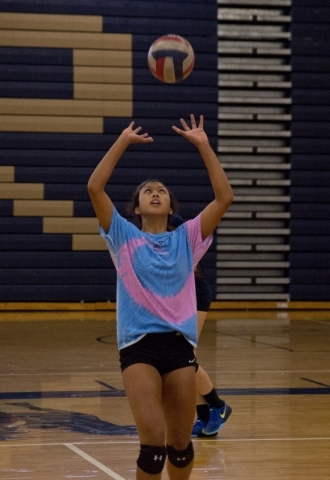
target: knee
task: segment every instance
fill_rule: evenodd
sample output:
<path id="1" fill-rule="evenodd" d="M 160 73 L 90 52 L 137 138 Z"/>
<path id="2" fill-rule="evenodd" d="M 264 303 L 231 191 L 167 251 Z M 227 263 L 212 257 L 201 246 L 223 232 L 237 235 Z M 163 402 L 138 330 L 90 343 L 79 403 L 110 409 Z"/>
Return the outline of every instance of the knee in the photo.
<path id="1" fill-rule="evenodd" d="M 137 462 L 138 467 L 145 472 L 149 474 L 157 474 L 161 473 L 164 467 L 165 462 L 166 458 L 166 446 L 161 446 L 141 445 L 140 452 Z"/>
<path id="2" fill-rule="evenodd" d="M 171 446 L 167 444 L 167 449 L 168 461 L 174 466 L 179 468 L 183 468 L 189 465 L 192 461 L 194 457 L 194 451 L 192 441 L 191 443 L 191 440 L 186 449 L 182 450 L 177 450 Z"/>

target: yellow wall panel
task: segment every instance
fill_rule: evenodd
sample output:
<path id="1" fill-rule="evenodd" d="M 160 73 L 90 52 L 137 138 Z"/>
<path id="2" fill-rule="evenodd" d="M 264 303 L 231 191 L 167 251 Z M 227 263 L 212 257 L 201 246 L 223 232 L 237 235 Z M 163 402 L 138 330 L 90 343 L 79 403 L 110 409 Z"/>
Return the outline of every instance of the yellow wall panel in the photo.
<path id="1" fill-rule="evenodd" d="M 77 250 L 82 251 L 101 251 L 107 250 L 106 243 L 100 235 L 92 235 L 74 234 L 72 237 L 72 250 L 77 251 Z"/>
<path id="2" fill-rule="evenodd" d="M 93 66 L 116 67 L 132 67 L 132 54 L 131 50 L 124 51 L 116 50 L 105 50 L 75 49 L 73 53 L 73 66 Z"/>
<path id="3" fill-rule="evenodd" d="M 13 131 L 17 132 L 21 131 L 28 132 L 51 132 L 74 133 L 103 133 L 103 118 L 97 117 L 71 117 L 49 116 L 31 116 L 9 115 L 0 115 L 0 130 L 5 131 Z"/>
<path id="4" fill-rule="evenodd" d="M 73 216 L 74 206 L 73 201 L 40 200 L 14 200 L 14 216 L 55 216 L 64 217 Z"/>
<path id="5" fill-rule="evenodd" d="M 22 322 L 27 321 L 31 322 L 42 321 L 98 321 L 115 321 L 116 319 L 115 303 L 108 301 L 101 304 L 105 305 L 104 309 L 100 309 L 96 306 L 101 303 L 95 303 L 91 304 L 92 308 L 83 309 L 80 311 L 78 303 L 65 303 L 59 302 L 53 303 L 33 302 L 29 303 L 28 310 L 31 312 L 22 311 L 19 309 L 27 303 L 21 302 L 13 302 L 11 308 L 18 311 L 8 311 L 4 312 L 0 310 L 0 321 Z M 30 306 L 35 306 L 36 310 L 32 314 Z M 8 303 L 0 303 L 0 309 L 3 309 L 3 305 L 8 305 Z M 87 304 L 82 303 L 83 306 Z M 49 311 L 42 311 L 44 310 L 51 310 Z"/>
<path id="6" fill-rule="evenodd" d="M 119 117 L 128 116 L 132 116 L 132 102 L 126 101 L 107 100 L 102 101 L 88 100 L 70 100 L 48 99 L 26 99 L 4 98 L 0 98 L 0 115 L 44 115 L 49 116 L 53 115 L 58 116 L 88 116 L 86 117 L 96 116 L 100 117 L 105 116 L 114 116 Z"/>
<path id="7" fill-rule="evenodd" d="M 15 174 L 14 166 L 0 166 L 0 181 L 3 182 L 14 182 L 14 178 Z"/>
<path id="8" fill-rule="evenodd" d="M 72 313 L 76 311 L 84 312 L 93 311 L 91 312 L 100 311 L 116 311 L 116 303 L 108 301 L 102 302 L 84 303 L 86 302 L 57 302 L 47 301 L 45 302 L 0 302 L 0 312 L 9 312 L 13 311 L 15 312 L 19 311 L 24 312 L 32 312 L 34 313 L 41 310 L 44 312 L 62 311 L 66 313 L 70 312 Z M 29 320 L 33 320 L 33 316 L 32 318 Z"/>
<path id="9" fill-rule="evenodd" d="M 13 183 L 0 183 L 0 198 L 3 199 L 44 199 L 44 184 Z"/>
<path id="10" fill-rule="evenodd" d="M 82 67 L 74 66 L 74 82 L 84 83 L 93 83 L 97 84 L 101 83 L 118 84 L 131 84 L 133 79 L 133 73 L 132 68 L 126 67 Z"/>
<path id="11" fill-rule="evenodd" d="M 6 13 L 0 12 L 0 29 L 21 30 L 33 30 L 66 31 L 78 31 L 101 32 L 103 27 L 102 16 L 73 15 L 22 13 Z"/>
<path id="12" fill-rule="evenodd" d="M 43 222 L 43 233 L 62 233 L 66 234 L 79 233 L 98 234 L 98 222 L 96 218 L 90 218 L 70 217 L 66 218 L 60 217 L 44 217 Z"/>
<path id="13" fill-rule="evenodd" d="M 10 30 L 0 30 L 0 46 L 25 47 L 60 48 L 92 48 L 110 50 L 131 50 L 131 44 L 132 42 L 130 34 L 89 33 L 81 32 L 54 32 Z"/>
<path id="14" fill-rule="evenodd" d="M 82 83 L 74 83 L 74 99 L 84 99 L 107 100 L 123 100 L 132 101 L 133 97 L 133 90 L 132 85 L 109 84 L 100 84 Z"/>
<path id="15" fill-rule="evenodd" d="M 73 49 L 74 87 L 74 100 L 50 99 L 36 99 L 0 98 L 0 130 L 8 132 L 103 133 L 103 117 L 131 117 L 133 113 L 132 62 L 132 35 L 103 33 L 102 16 L 38 14 L 28 13 L 0 13 L 0 46 L 16 47 L 63 48 Z M 43 217 L 43 233 L 71 234 L 73 250 L 108 250 L 105 243 L 98 233 L 98 223 L 96 218 L 74 218 L 74 201 L 44 200 L 44 184 L 15 183 L 15 171 L 13 166 L 0 167 L 0 198 L 13 199 L 13 216 L 36 216 Z"/>

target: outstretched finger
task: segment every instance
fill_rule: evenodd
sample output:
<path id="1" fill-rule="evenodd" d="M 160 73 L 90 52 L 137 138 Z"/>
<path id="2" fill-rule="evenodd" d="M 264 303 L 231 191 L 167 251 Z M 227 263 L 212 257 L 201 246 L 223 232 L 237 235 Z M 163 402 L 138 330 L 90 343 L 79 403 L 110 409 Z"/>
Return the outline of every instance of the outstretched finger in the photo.
<path id="1" fill-rule="evenodd" d="M 195 118 L 193 114 L 190 114 L 190 116 L 192 128 L 196 128 L 196 122 Z"/>
<path id="2" fill-rule="evenodd" d="M 186 129 L 186 131 L 191 129 L 189 127 L 183 118 L 180 118 L 180 122 L 182 125 L 185 131 Z"/>
<path id="3" fill-rule="evenodd" d="M 204 120 L 204 116 L 202 115 L 200 115 L 199 126 L 199 127 L 203 129 Z"/>

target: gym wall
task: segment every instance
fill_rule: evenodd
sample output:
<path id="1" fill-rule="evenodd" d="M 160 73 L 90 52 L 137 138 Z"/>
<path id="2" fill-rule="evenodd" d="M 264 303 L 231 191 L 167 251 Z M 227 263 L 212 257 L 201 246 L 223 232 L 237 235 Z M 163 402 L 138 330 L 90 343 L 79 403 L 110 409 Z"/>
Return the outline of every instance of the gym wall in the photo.
<path id="1" fill-rule="evenodd" d="M 195 149 L 172 131 L 171 126 L 191 113 L 204 114 L 207 133 L 215 150 L 218 145 L 218 87 L 217 18 L 218 6 L 229 2 L 212 0 L 205 1 L 101 0 L 40 0 L 0 1 L 0 302 L 94 302 L 115 301 L 115 272 L 103 240 L 99 237 L 97 222 L 88 197 L 86 185 L 91 172 L 121 131 L 133 119 L 155 138 L 153 145 L 131 147 L 124 155 L 111 180 L 111 195 L 120 213 L 125 214 L 125 207 L 135 186 L 147 177 L 159 177 L 176 193 L 181 205 L 180 213 L 186 220 L 198 213 L 213 196 L 207 174 Z M 330 8 L 326 0 L 293 0 L 291 11 L 292 122 L 290 190 L 290 217 L 288 295 L 293 301 L 330 301 L 330 236 L 329 232 L 330 194 L 329 62 L 330 50 L 329 30 Z M 190 77 L 178 85 L 165 85 L 154 78 L 147 68 L 147 52 L 152 42 L 165 33 L 178 33 L 190 41 L 196 53 L 196 66 Z M 214 244 L 203 261 L 216 299 L 216 252 Z M 253 7 L 253 1 L 237 0 L 236 5 Z M 272 0 L 272 6 L 288 2 Z"/>
<path id="2" fill-rule="evenodd" d="M 290 283 L 290 300 L 330 301 L 330 129 L 330 39 L 329 35 L 330 19 L 330 6 L 328 0 L 293 0 L 292 13 L 292 121 L 291 194 Z"/>
<path id="3" fill-rule="evenodd" d="M 98 226 L 87 192 L 87 181 L 94 168 L 120 133 L 133 119 L 155 138 L 152 145 L 131 147 L 124 155 L 111 179 L 111 196 L 121 214 L 125 214 L 125 207 L 135 186 L 146 178 L 158 177 L 176 193 L 181 205 L 180 215 L 187 219 L 197 214 L 210 199 L 212 194 L 207 174 L 196 149 L 171 129 L 172 124 L 180 125 L 179 117 L 189 118 L 190 113 L 205 115 L 205 127 L 214 148 L 217 142 L 217 57 L 216 49 L 217 6 L 215 1 L 119 1 L 100 0 L 14 1 L 0 1 L 0 225 L 1 231 L 0 254 L 0 302 L 94 302 L 115 301 L 115 272 L 104 242 L 98 235 Z M 147 65 L 148 48 L 157 37 L 168 33 L 177 33 L 187 38 L 192 44 L 196 54 L 196 65 L 190 77 L 179 85 L 164 85 L 152 76 Z M 205 257 L 204 264 L 210 283 L 214 284 L 215 269 L 214 248 Z"/>

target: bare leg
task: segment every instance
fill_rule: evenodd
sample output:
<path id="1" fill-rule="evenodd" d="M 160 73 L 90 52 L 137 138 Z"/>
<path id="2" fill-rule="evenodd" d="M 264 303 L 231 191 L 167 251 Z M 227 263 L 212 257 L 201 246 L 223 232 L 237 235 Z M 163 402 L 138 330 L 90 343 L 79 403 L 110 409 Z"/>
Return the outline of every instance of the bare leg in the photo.
<path id="1" fill-rule="evenodd" d="M 140 363 L 132 365 L 124 370 L 122 375 L 125 391 L 135 420 L 139 435 L 140 443 L 145 445 L 160 446 L 165 446 L 165 425 L 163 408 L 162 403 L 162 378 L 156 369 L 149 365 Z M 160 480 L 163 474 L 149 474 L 137 467 L 136 476 L 136 480 Z"/>
<path id="2" fill-rule="evenodd" d="M 198 369 L 196 373 L 196 386 L 198 398 L 200 398 L 201 399 L 200 404 L 206 403 L 202 395 L 207 395 L 213 388 L 213 384 L 204 368 L 199 365 Z"/>
<path id="3" fill-rule="evenodd" d="M 185 367 L 171 372 L 163 376 L 163 394 L 164 410 L 166 422 L 166 439 L 168 444 L 177 450 L 181 451 L 186 449 L 191 440 L 191 432 L 194 419 L 195 405 L 194 393 L 196 388 L 195 379 L 195 370 L 191 367 Z M 167 470 L 170 480 L 188 480 L 193 466 L 193 459 L 187 467 L 181 468 L 176 467 L 167 460 Z"/>
<path id="4" fill-rule="evenodd" d="M 219 397 L 207 372 L 199 365 L 196 375 L 196 402 L 197 418 L 192 431 L 192 436 L 215 435 L 224 425 L 233 410 Z M 198 333 L 201 333 L 206 317 L 206 312 L 201 311 L 197 311 L 198 327 Z"/>
<path id="5" fill-rule="evenodd" d="M 207 312 L 203 311 L 197 311 L 197 333 L 198 339 L 202 331 L 205 321 L 207 314 Z"/>
<path id="6" fill-rule="evenodd" d="M 209 393 L 213 389 L 213 385 L 208 375 L 204 369 L 199 365 L 198 369 L 196 373 L 196 404 L 201 405 L 206 403 L 205 399 L 201 396 Z M 197 311 L 197 327 L 198 339 L 202 331 L 206 316 L 207 316 L 207 312 L 203 311 Z"/>

